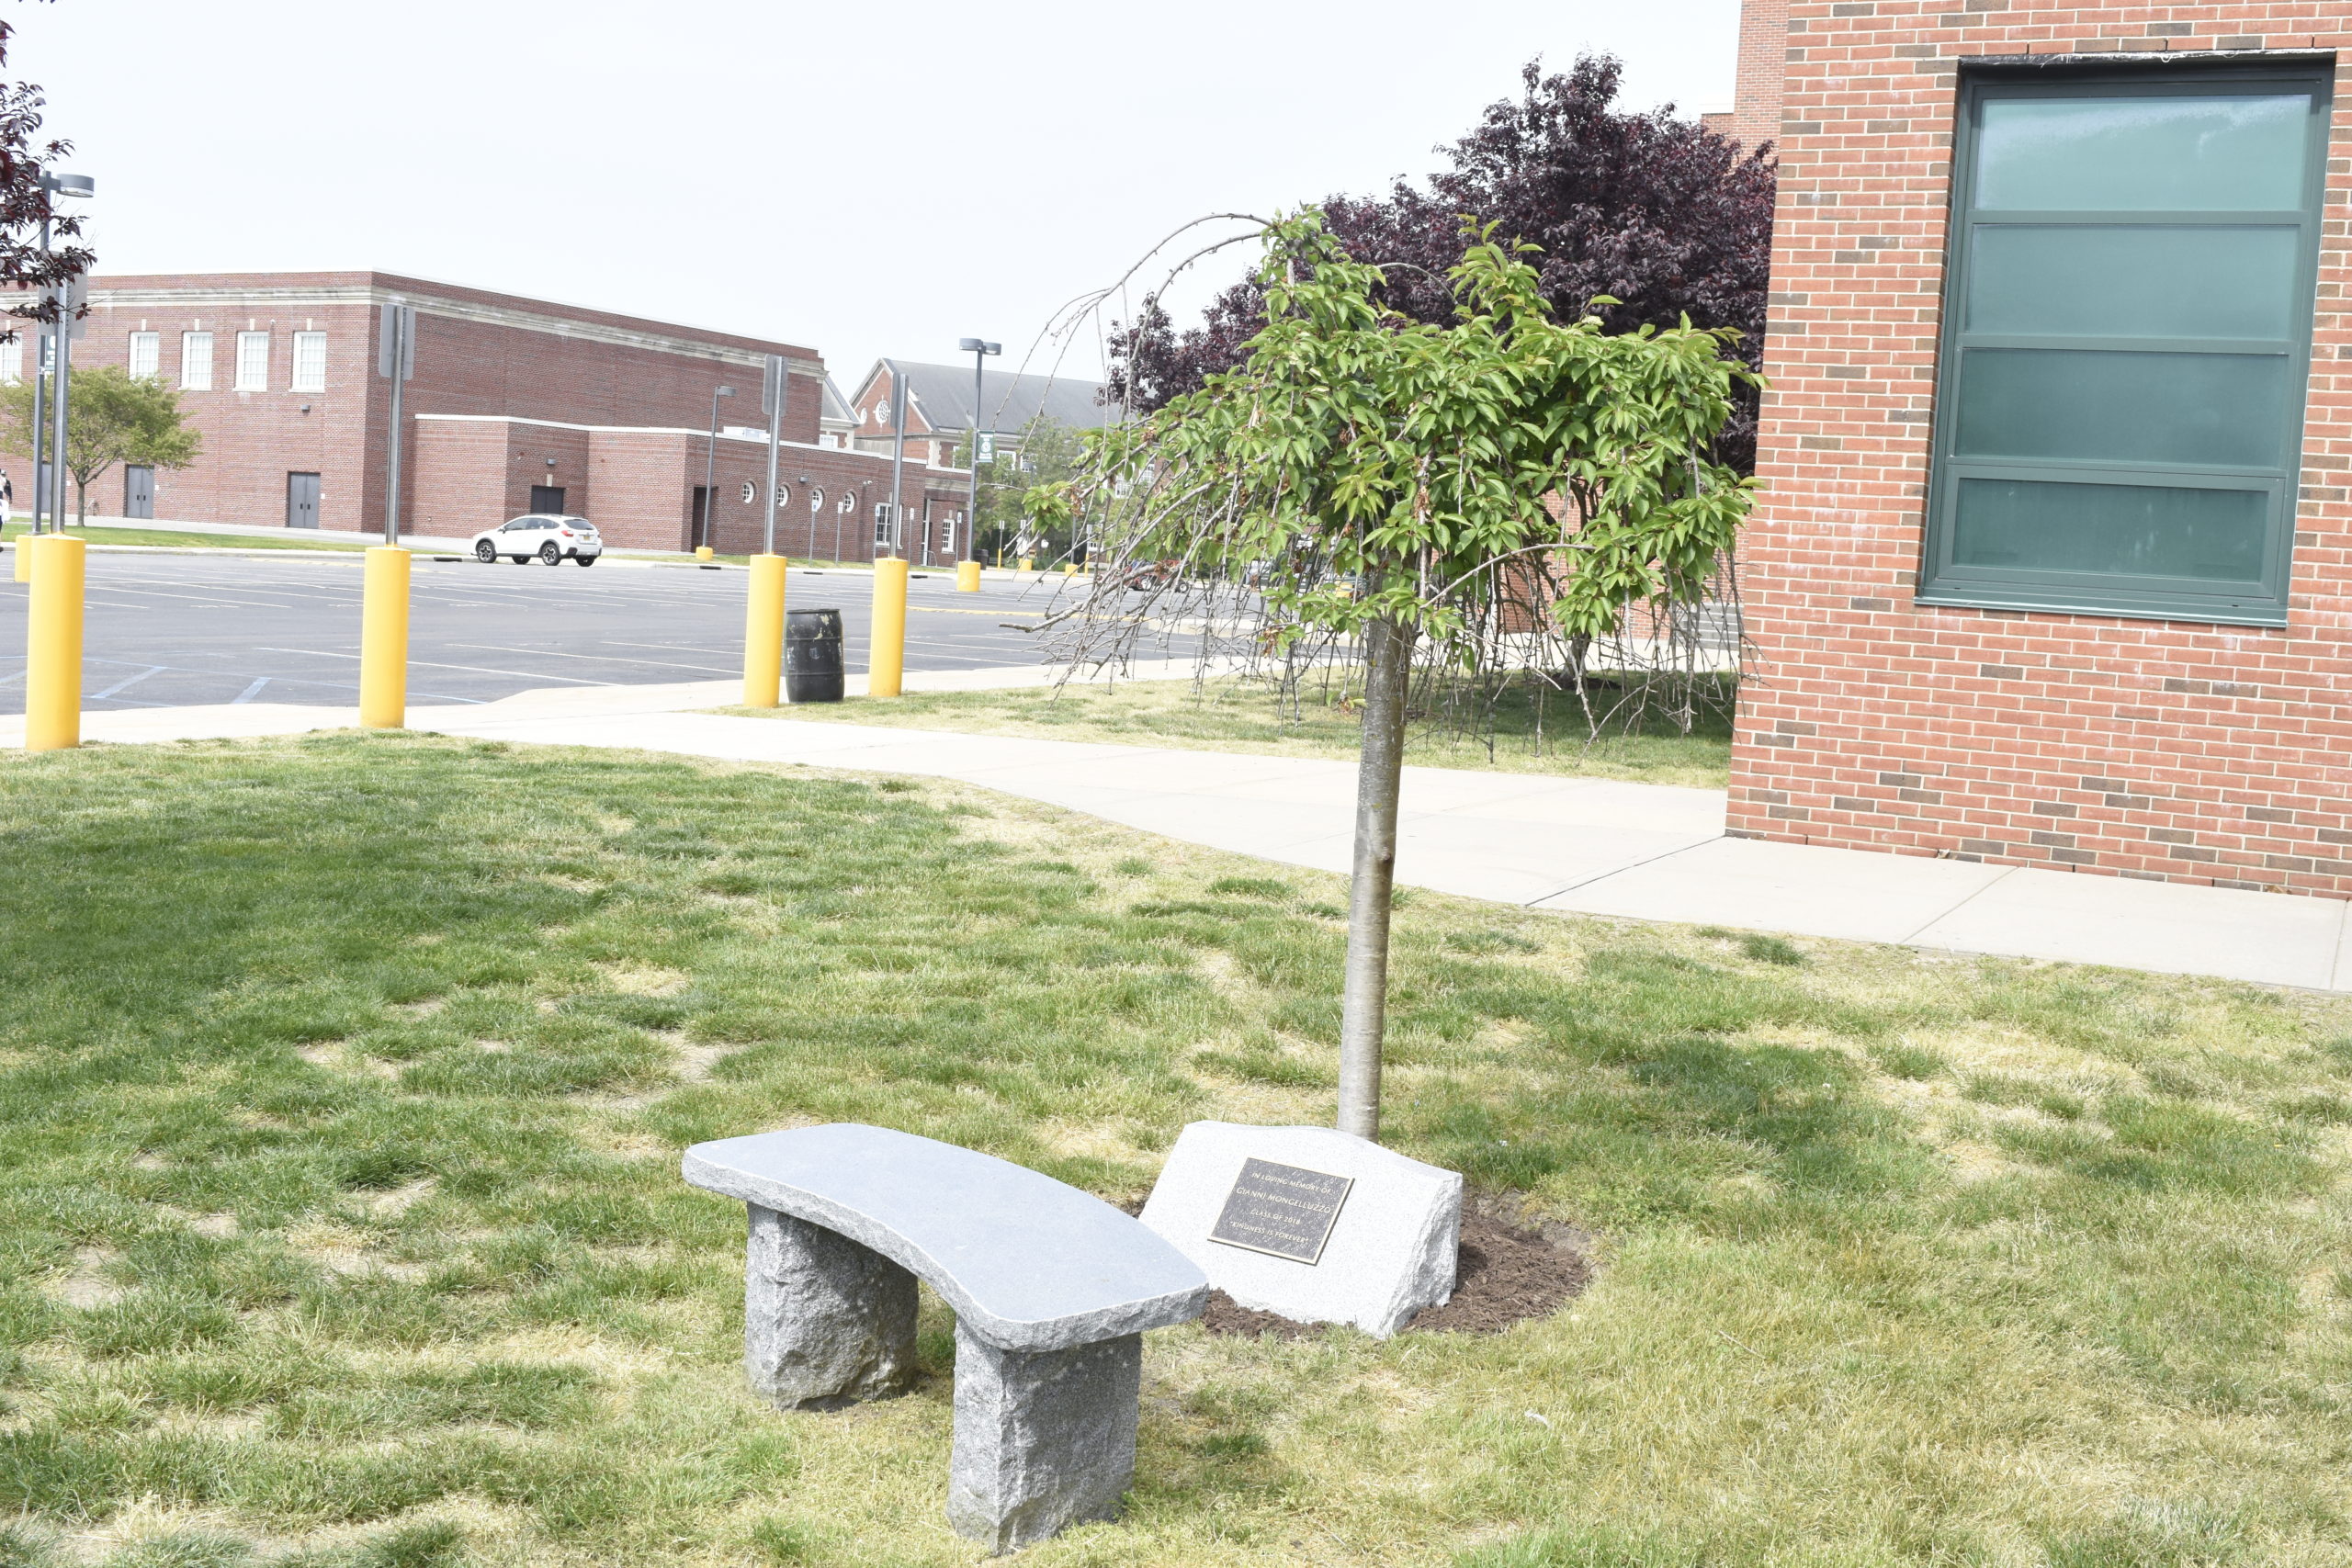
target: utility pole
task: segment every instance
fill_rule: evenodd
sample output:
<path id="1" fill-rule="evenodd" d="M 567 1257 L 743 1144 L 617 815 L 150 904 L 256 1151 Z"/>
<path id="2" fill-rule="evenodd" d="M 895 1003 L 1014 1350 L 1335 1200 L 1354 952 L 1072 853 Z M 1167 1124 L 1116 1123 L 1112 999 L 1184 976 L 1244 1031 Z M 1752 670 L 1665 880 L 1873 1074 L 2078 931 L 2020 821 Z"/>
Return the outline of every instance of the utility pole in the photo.
<path id="1" fill-rule="evenodd" d="M 50 323 L 36 321 L 32 335 L 33 355 L 31 425 L 32 446 L 31 532 L 37 536 L 42 532 L 46 507 L 46 393 L 48 379 Z M 48 222 L 45 217 L 43 224 L 44 252 L 47 248 Z"/>
<path id="2" fill-rule="evenodd" d="M 65 288 L 57 291 L 58 321 L 35 326 L 32 415 L 33 481 L 32 532 L 41 533 L 45 506 L 56 515 L 62 532 L 62 506 L 47 502 L 48 491 L 62 492 L 64 415 L 63 387 L 64 344 L 70 329 L 65 311 L 70 308 L 78 309 L 78 297 L 69 300 Z M 40 248 L 44 260 L 51 254 L 54 199 L 61 197 L 92 197 L 96 184 L 89 176 L 44 171 L 38 181 L 45 198 L 41 212 Z M 59 434 L 48 455 L 48 484 L 44 485 L 43 452 L 49 410 L 44 409 L 44 344 L 51 344 L 47 360 L 57 367 L 58 381 L 51 390 L 55 399 L 54 421 Z"/>
<path id="3" fill-rule="evenodd" d="M 766 359 L 763 388 L 763 408 L 768 419 L 765 525 L 763 553 L 775 555 L 775 513 L 778 504 L 780 430 L 788 391 L 789 367 L 783 355 L 770 355 Z"/>
<path id="4" fill-rule="evenodd" d="M 901 484 L 906 434 L 907 388 L 904 376 L 895 362 L 885 359 L 884 363 L 889 369 L 892 386 L 891 400 L 895 442 L 891 485 L 890 519 L 890 542 L 892 555 L 898 554 L 902 541 Z"/>
<path id="5" fill-rule="evenodd" d="M 31 421 L 33 470 L 31 487 L 32 513 L 31 531 L 36 536 L 42 532 L 46 503 L 44 471 L 46 443 L 46 394 L 49 359 L 49 323 L 36 321 L 32 336 L 33 354 Z M 45 212 L 42 221 L 41 245 L 44 255 L 49 252 L 51 240 L 50 219 Z"/>
<path id="6" fill-rule="evenodd" d="M 974 391 L 969 427 L 967 509 L 965 523 L 967 536 L 964 558 L 972 570 L 958 569 L 958 588 L 967 591 L 978 590 L 978 567 L 982 558 L 978 532 L 978 471 L 980 460 L 980 412 L 983 397 L 983 371 L 985 357 L 1001 354 L 1002 345 L 976 338 L 965 338 L 959 341 L 959 348 L 975 355 Z"/>
<path id="7" fill-rule="evenodd" d="M 378 375 L 390 380 L 390 424 L 383 542 L 386 547 L 397 546 L 400 535 L 404 428 L 404 388 L 414 373 L 415 309 L 395 297 L 380 307 Z"/>
<path id="8" fill-rule="evenodd" d="M 707 448 L 706 484 L 703 488 L 702 514 L 698 535 L 693 541 L 695 546 L 715 545 L 715 459 L 716 439 L 718 429 L 718 400 L 733 397 L 735 389 L 722 384 L 714 390 Z"/>
<path id="9" fill-rule="evenodd" d="M 66 528 L 66 472 L 69 412 L 70 344 L 78 333 L 78 315 L 86 294 L 86 277 L 78 275 L 57 288 L 58 318 L 54 325 L 55 362 L 51 413 L 52 426 L 51 499 L 52 532 L 62 534 Z"/>

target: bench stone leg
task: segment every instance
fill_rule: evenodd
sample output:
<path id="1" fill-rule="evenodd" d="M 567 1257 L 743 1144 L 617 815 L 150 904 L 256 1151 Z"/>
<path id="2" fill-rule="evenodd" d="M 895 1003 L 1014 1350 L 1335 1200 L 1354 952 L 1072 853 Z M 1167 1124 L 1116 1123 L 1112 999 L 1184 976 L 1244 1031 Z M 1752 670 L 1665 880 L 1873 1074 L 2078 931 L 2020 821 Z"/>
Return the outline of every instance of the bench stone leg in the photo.
<path id="1" fill-rule="evenodd" d="M 1073 1523 L 1114 1517 L 1134 1470 L 1140 1380 L 1141 1336 L 1132 1334 L 1058 1351 L 1026 1353 L 998 1349 L 973 1337 L 958 1324 L 954 1393 L 954 1431 L 948 1505 L 949 1522 L 961 1534 L 1002 1553 L 1046 1539 Z"/>
<path id="2" fill-rule="evenodd" d="M 746 1276 L 745 1359 L 752 1388 L 780 1407 L 826 1409 L 903 1392 L 915 1372 L 916 1280 L 911 1273 L 866 1247 L 829 1229 L 758 1205 L 750 1205 Z"/>

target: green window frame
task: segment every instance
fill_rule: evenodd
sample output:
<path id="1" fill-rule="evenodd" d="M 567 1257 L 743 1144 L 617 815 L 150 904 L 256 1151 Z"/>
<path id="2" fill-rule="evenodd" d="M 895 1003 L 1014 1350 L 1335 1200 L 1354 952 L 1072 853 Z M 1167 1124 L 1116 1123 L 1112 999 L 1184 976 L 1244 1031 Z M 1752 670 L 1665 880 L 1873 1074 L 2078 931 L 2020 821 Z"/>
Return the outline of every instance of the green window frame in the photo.
<path id="1" fill-rule="evenodd" d="M 1950 247 L 1919 603 L 2264 626 L 2285 625 L 2310 361 L 2333 71 L 2309 61 L 2138 70 L 1984 67 L 1962 78 Z"/>

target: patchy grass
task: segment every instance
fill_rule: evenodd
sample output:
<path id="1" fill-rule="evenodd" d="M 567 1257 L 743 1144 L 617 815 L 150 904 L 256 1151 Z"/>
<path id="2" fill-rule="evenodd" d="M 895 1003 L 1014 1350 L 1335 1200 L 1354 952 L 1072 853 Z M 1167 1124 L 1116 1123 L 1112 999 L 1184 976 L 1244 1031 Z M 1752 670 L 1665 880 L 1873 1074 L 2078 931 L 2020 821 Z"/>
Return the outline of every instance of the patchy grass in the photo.
<path id="1" fill-rule="evenodd" d="M 1270 684 L 1223 677 L 1202 683 L 1181 680 L 1127 682 L 1113 686 L 912 694 L 891 699 L 861 697 L 769 710 L 729 709 L 755 716 L 841 721 L 1126 744 L 1352 760 L 1358 753 L 1362 710 L 1339 686 L 1309 683 L 1295 709 L 1287 711 Z M 1442 724 L 1418 723 L 1409 736 L 1407 761 L 1417 765 L 1603 777 L 1704 788 L 1725 787 L 1731 743 L 1728 691 L 1713 711 L 1701 713 L 1688 735 L 1663 715 L 1653 716 L 1638 730 L 1587 742 L 1585 720 L 1574 697 L 1554 693 L 1539 699 L 1516 688 L 1498 701 L 1488 739 L 1458 735 Z"/>
<path id="2" fill-rule="evenodd" d="M 70 533 L 95 545 L 169 547 L 173 547 L 328 550 L 345 552 L 364 551 L 376 539 L 353 541 L 330 535 L 322 536 L 310 530 L 295 531 L 283 537 L 270 536 L 213 535 L 121 526 L 99 525 L 70 528 Z M 12 543 L 31 531 L 26 524 L 11 523 L 0 529 L 0 537 Z"/>
<path id="3" fill-rule="evenodd" d="M 741 1209 L 681 1184 L 676 1156 L 693 1140 L 824 1119 L 868 1120 L 989 1149 L 1119 1200 L 1141 1194 L 1186 1120 L 1325 1120 L 1336 1066 L 1339 885 L 1315 873 L 1267 867 L 967 789 L 409 737 L 340 736 L 0 758 L 0 1563 L 184 1568 L 972 1563 L 941 1517 L 950 1422 L 949 1318 L 927 1301 L 916 1393 L 836 1415 L 776 1414 L 741 1386 Z M 1568 1311 L 1492 1337 L 1214 1339 L 1190 1327 L 1148 1336 L 1140 1469 L 1126 1517 L 1031 1551 L 1036 1564 L 1457 1564 L 1471 1568 L 2352 1563 L 2352 1277 L 2344 1176 L 2352 1105 L 2352 1003 L 2206 981 L 1557 919 L 1421 895 L 1398 915 L 1387 1140 L 1598 1235 L 1601 1273 Z"/>

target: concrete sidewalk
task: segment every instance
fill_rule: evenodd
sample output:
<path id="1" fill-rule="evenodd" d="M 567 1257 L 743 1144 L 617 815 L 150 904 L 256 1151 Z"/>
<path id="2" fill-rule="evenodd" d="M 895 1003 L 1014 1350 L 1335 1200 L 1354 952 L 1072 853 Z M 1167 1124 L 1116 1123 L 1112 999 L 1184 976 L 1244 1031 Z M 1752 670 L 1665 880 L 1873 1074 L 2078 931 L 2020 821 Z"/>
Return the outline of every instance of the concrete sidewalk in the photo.
<path id="1" fill-rule="evenodd" d="M 2346 902 L 1725 838 L 1723 793 L 1597 780 L 1408 767 L 1397 874 L 1408 885 L 1539 909 L 1728 927 L 2209 976 L 2323 990 L 2352 989 Z M 628 748 L 695 757 L 946 777 L 1068 807 L 1164 836 L 1287 863 L 1345 874 L 1350 854 L 1355 768 L 1349 762 L 713 715 L 695 711 L 734 701 L 735 682 L 526 693 L 480 706 L 412 709 L 415 728 L 515 742 Z M 348 727 L 352 711 L 251 705 L 90 715 L 90 739 L 129 742 Z M 909 674 L 910 691 L 1050 684 L 1051 670 L 1002 670 Z M 0 745 L 21 744 L 21 720 L 0 721 Z M 1171 679 L 1192 672 L 1187 663 L 1136 671 Z"/>

